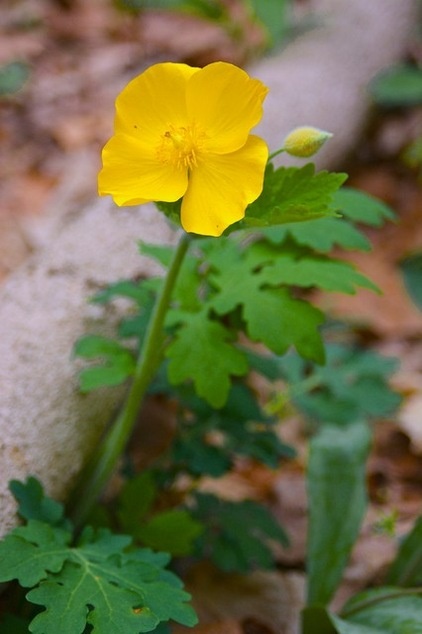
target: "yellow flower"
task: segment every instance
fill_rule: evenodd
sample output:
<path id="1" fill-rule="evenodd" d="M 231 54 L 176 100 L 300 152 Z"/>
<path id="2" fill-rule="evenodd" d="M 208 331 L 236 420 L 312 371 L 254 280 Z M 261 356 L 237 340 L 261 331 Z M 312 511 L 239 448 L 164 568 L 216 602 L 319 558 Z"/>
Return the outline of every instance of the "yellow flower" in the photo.
<path id="1" fill-rule="evenodd" d="M 299 127 L 291 131 L 284 140 L 283 149 L 289 154 L 297 157 L 306 158 L 311 156 L 318 152 L 319 150 L 327 140 L 333 136 L 332 134 L 314 127 L 306 126 Z"/>
<path id="2" fill-rule="evenodd" d="M 262 117 L 262 104 L 268 90 L 259 80 L 250 78 L 244 71 L 229 63 L 215 62 L 201 69 L 178 63 L 162 63 L 152 66 L 128 84 L 116 100 L 115 133 L 103 149 L 103 167 L 99 175 L 99 195 L 111 195 L 117 205 L 133 205 L 154 201 L 173 202 L 183 197 L 181 208 L 181 224 L 186 231 L 203 235 L 218 236 L 230 225 L 244 217 L 246 206 L 260 196 L 268 153 L 267 145 L 262 139 L 249 133 Z"/>

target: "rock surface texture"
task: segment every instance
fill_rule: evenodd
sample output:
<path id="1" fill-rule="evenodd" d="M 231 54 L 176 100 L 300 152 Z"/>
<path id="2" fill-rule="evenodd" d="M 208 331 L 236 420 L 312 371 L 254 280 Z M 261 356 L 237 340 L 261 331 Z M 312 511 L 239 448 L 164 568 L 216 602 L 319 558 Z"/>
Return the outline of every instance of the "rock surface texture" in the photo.
<path id="1" fill-rule="evenodd" d="M 39 477 L 50 494 L 64 499 L 91 449 L 95 444 L 121 397 L 121 390 L 106 390 L 81 396 L 77 391 L 76 365 L 70 354 L 76 338 L 89 331 L 99 331 L 105 322 L 102 311 L 87 303 L 87 298 L 103 285 L 123 277 L 149 275 L 158 271 L 157 267 L 137 254 L 136 240 L 166 243 L 174 239 L 174 234 L 152 205 L 120 211 L 107 200 L 101 200 L 54 223 L 56 233 L 50 237 L 49 247 L 37 254 L 9 279 L 0 292 L 0 515 L 0 536 L 15 524 L 15 505 L 6 486 L 10 478 L 24 478 L 31 473 Z M 335 135 L 317 159 L 320 167 L 333 166 L 356 143 L 370 105 L 365 92 L 367 84 L 377 72 L 399 59 L 415 24 L 416 0 L 321 0 L 315 3 L 316 26 L 289 45 L 282 53 L 261 61 L 248 70 L 271 87 L 264 120 L 257 130 L 270 144 L 271 150 L 279 147 L 288 131 L 298 125 L 313 125 L 332 131 Z"/>

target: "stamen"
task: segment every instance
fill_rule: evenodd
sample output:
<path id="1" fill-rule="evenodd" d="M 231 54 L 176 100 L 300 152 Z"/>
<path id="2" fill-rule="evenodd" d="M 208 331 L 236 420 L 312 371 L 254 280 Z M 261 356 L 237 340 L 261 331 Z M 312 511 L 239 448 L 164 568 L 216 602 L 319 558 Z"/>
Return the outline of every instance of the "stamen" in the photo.
<path id="1" fill-rule="evenodd" d="M 172 164 L 178 169 L 186 169 L 190 170 L 198 164 L 198 158 L 201 148 L 203 139 L 205 135 L 199 132 L 196 126 L 174 128 L 174 126 L 169 126 L 162 136 L 162 140 L 157 150 L 157 157 L 159 161 L 168 164 Z"/>

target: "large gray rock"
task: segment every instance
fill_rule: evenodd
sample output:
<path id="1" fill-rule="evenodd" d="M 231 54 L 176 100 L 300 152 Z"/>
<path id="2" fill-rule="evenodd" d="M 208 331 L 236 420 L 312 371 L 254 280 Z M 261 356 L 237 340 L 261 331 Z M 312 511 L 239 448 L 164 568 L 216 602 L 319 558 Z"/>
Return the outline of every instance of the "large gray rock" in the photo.
<path id="1" fill-rule="evenodd" d="M 122 395 L 120 390 L 106 390 L 83 396 L 78 393 L 75 364 L 70 355 L 76 339 L 90 328 L 97 331 L 103 324 L 102 312 L 87 304 L 87 298 L 102 285 L 122 277 L 148 275 L 158 271 L 154 265 L 138 256 L 135 241 L 168 242 L 175 238 L 164 220 L 150 204 L 139 209 L 118 210 L 108 200 L 101 200 L 67 217 L 50 237 L 49 246 L 33 258 L 7 281 L 0 293 L 0 514 L 0 536 L 15 524 L 15 505 L 7 489 L 8 480 L 34 474 L 41 479 L 50 494 L 64 499 Z M 401 56 L 414 23 L 417 0 L 322 0 L 315 2 L 319 26 L 289 45 L 283 53 L 262 61 L 249 70 L 272 89 L 266 105 L 265 119 L 257 131 L 268 140 L 272 149 L 279 147 L 286 133 L 297 125 L 310 123 L 336 133 L 319 157 L 320 166 L 333 165 L 355 144 L 369 107 L 366 86 L 378 70 L 391 64 Z"/>

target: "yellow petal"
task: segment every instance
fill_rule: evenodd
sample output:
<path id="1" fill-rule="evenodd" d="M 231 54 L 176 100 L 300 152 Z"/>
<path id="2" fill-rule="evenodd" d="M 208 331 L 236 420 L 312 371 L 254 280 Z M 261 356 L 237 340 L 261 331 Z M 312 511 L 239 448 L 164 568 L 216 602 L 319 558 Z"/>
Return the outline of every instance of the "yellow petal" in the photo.
<path id="1" fill-rule="evenodd" d="M 268 156 L 268 149 L 266 143 L 258 137 L 251 135 L 241 149 L 229 154 L 220 154 L 209 155 L 191 171 L 187 192 L 182 200 L 181 215 L 181 224 L 186 231 L 202 235 L 219 236 L 230 225 L 244 217 L 247 205 L 255 200 L 262 192 L 264 172 Z"/>
<path id="2" fill-rule="evenodd" d="M 105 146 L 102 153 L 103 167 L 98 176 L 99 195 L 111 195 L 117 205 L 131 205 L 149 201 L 163 201 L 172 202 L 178 200 L 185 192 L 188 184 L 187 169 L 178 169 L 158 161 L 155 149 L 128 135 L 119 134 L 112 137 Z"/>
<path id="3" fill-rule="evenodd" d="M 128 84 L 116 99 L 116 108 L 115 131 L 133 135 L 152 144 L 157 144 L 159 138 L 171 125 L 178 127 L 187 126 L 187 116 L 185 95 L 187 82 L 199 69 L 180 63 L 161 63 L 152 66 Z"/>
<path id="4" fill-rule="evenodd" d="M 262 116 L 262 103 L 268 91 L 267 87 L 258 80 L 249 78 L 246 72 L 229 63 L 221 62 L 215 62 L 205 67 L 191 76 L 188 82 L 186 91 L 187 107 L 189 116 L 207 135 L 206 147 L 207 151 L 219 153 L 233 152 L 244 145 L 251 129 L 258 123 Z"/>

